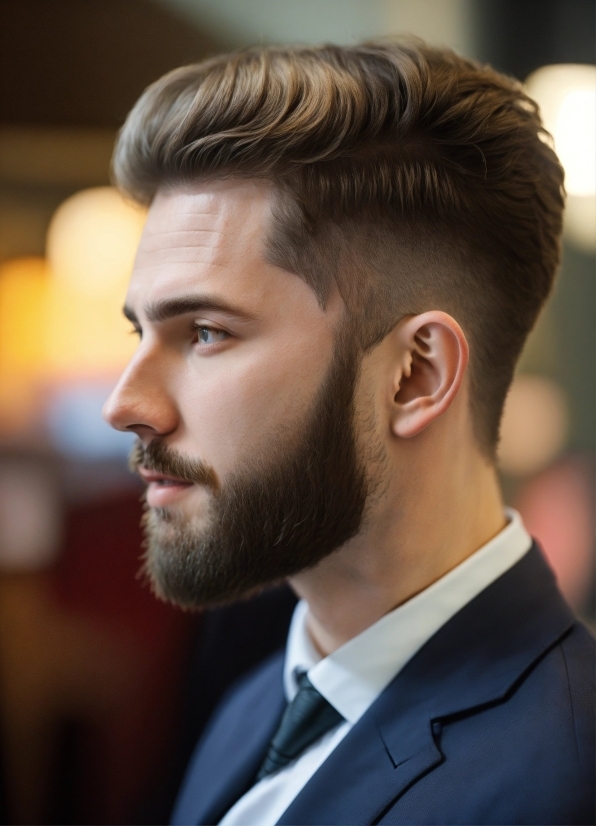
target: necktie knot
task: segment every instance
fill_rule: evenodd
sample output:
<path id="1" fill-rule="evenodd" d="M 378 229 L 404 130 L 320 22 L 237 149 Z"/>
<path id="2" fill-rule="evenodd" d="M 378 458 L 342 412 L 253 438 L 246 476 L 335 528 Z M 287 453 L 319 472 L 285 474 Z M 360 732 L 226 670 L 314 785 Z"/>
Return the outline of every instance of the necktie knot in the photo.
<path id="1" fill-rule="evenodd" d="M 287 707 L 283 715 L 278 729 L 271 742 L 264 761 L 257 776 L 257 781 L 280 769 L 296 758 L 309 746 L 329 730 L 344 720 L 341 714 L 317 691 L 304 671 L 297 679 L 299 687 L 298 693 Z"/>

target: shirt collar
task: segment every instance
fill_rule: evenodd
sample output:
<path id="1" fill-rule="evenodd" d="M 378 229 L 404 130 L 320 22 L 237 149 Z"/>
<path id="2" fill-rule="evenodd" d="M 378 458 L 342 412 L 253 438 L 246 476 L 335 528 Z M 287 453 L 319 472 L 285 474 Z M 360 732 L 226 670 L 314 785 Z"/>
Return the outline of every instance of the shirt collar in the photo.
<path id="1" fill-rule="evenodd" d="M 499 534 L 432 585 L 386 615 L 325 658 L 321 658 L 311 641 L 306 628 L 307 603 L 302 599 L 296 607 L 289 631 L 284 670 L 284 688 L 289 703 L 297 693 L 296 672 L 307 671 L 310 681 L 348 722 L 355 723 L 411 658 L 450 618 L 512 566 L 530 549 L 532 541 L 516 511 L 506 509 L 508 524 Z"/>

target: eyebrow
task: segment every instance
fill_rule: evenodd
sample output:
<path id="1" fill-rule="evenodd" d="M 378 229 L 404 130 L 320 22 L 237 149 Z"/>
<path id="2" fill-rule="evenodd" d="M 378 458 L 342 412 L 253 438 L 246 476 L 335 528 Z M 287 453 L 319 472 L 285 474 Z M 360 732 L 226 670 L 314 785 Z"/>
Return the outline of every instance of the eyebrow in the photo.
<path id="1" fill-rule="evenodd" d="M 144 309 L 144 314 L 149 322 L 162 322 L 183 315 L 200 311 L 213 311 L 225 313 L 249 321 L 255 320 L 256 316 L 249 312 L 214 296 L 198 294 L 200 295 L 189 295 L 168 299 L 164 299 L 147 304 Z M 138 324 L 138 319 L 134 311 L 129 307 L 125 305 L 123 309 L 123 314 L 131 323 Z"/>

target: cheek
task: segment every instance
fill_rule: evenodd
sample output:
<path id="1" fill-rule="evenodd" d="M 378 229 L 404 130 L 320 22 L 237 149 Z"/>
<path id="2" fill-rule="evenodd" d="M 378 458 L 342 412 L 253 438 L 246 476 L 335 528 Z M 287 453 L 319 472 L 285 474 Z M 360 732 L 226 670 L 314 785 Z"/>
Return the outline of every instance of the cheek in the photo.
<path id="1" fill-rule="evenodd" d="M 330 347 L 327 358 L 321 358 L 321 352 L 308 347 L 308 352 L 299 346 L 259 347 L 237 347 L 224 353 L 189 363 L 178 394 L 183 433 L 180 448 L 200 457 L 213 466 L 219 477 L 224 478 L 245 456 L 254 457 L 271 451 L 272 439 L 293 432 L 312 404 L 317 391 L 322 382 L 331 356 Z"/>

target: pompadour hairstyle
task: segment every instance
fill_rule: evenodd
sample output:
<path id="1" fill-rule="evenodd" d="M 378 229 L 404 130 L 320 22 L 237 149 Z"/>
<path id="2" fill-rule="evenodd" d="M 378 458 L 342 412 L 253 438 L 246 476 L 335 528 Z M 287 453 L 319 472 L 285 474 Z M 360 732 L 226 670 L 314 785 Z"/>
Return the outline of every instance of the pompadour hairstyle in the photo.
<path id="1" fill-rule="evenodd" d="M 315 290 L 323 307 L 333 283 L 338 285 L 363 352 L 382 340 L 401 318 L 433 309 L 443 309 L 459 321 L 470 343 L 470 401 L 477 440 L 487 456 L 494 457 L 503 403 L 522 347 L 551 288 L 559 260 L 564 197 L 563 171 L 540 120 L 538 108 L 516 81 L 447 50 L 431 48 L 419 41 L 372 42 L 350 47 L 260 47 L 220 56 L 170 72 L 147 89 L 128 116 L 115 149 L 113 168 L 117 185 L 136 200 L 149 203 L 158 189 L 229 177 L 250 177 L 270 182 L 274 194 L 273 220 L 266 246 L 267 259 L 304 279 Z"/>

